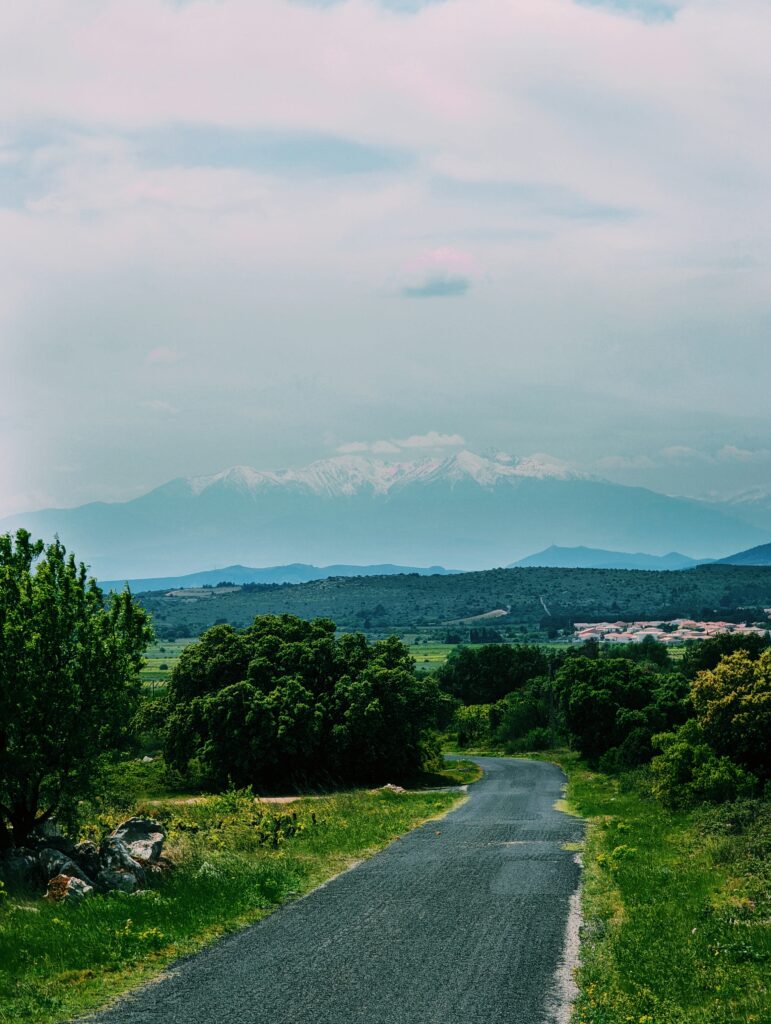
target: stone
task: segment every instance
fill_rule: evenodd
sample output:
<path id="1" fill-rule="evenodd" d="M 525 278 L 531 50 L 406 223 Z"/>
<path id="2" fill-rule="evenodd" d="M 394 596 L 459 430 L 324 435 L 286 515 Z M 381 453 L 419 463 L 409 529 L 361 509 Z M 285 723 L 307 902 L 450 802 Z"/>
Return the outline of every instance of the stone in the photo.
<path id="1" fill-rule="evenodd" d="M 140 883 L 136 874 L 130 871 L 119 869 L 112 869 L 108 868 L 101 871 L 97 877 L 97 881 L 104 890 L 111 891 L 117 890 L 129 894 L 134 893 L 138 888 Z"/>
<path id="2" fill-rule="evenodd" d="M 45 899 L 57 902 L 78 903 L 94 893 L 94 887 L 78 877 L 59 874 L 49 881 Z"/>
<path id="3" fill-rule="evenodd" d="M 102 841 L 99 853 L 101 868 L 100 876 L 106 872 L 125 872 L 133 875 L 141 882 L 145 882 L 145 873 L 141 864 L 133 858 L 126 844 L 121 839 L 111 836 Z"/>
<path id="4" fill-rule="evenodd" d="M 132 857 L 151 864 L 157 862 L 161 855 L 166 835 L 163 825 L 154 820 L 137 817 L 133 817 L 122 823 L 111 833 L 111 837 L 119 840 L 124 843 Z"/>
<path id="5" fill-rule="evenodd" d="M 38 852 L 37 857 L 38 866 L 47 880 L 60 875 L 78 878 L 87 884 L 92 885 L 91 879 L 80 867 L 77 863 L 64 853 L 57 849 L 51 848 L 44 848 Z"/>
<path id="6" fill-rule="evenodd" d="M 39 880 L 39 867 L 37 856 L 30 850 L 16 848 L 9 851 L 0 861 L 0 877 L 7 883 L 15 886 L 28 887 Z"/>
<path id="7" fill-rule="evenodd" d="M 382 790 L 388 791 L 397 794 L 402 794 L 406 792 L 404 788 L 394 784 L 388 783 L 381 787 Z"/>
<path id="8" fill-rule="evenodd" d="M 101 869 L 99 849 L 93 841 L 85 840 L 76 845 L 72 858 L 90 878 L 95 878 Z"/>

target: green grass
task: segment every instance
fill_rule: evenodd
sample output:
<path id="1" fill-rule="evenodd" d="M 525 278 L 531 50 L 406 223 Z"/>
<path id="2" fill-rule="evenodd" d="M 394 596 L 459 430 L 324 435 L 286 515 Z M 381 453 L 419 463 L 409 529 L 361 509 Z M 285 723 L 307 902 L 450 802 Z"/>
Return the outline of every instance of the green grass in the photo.
<path id="1" fill-rule="evenodd" d="M 767 1024 L 771 1019 L 771 931 L 769 927 L 771 868 L 771 814 L 767 804 L 733 805 L 686 813 L 669 813 L 646 794 L 644 781 L 613 778 L 589 770 L 572 755 L 556 754 L 569 776 L 568 805 L 591 822 L 584 850 L 583 933 L 578 983 L 581 991 L 573 1016 L 577 1024 Z"/>
<path id="2" fill-rule="evenodd" d="M 145 664 L 140 673 L 140 679 L 145 689 L 152 693 L 160 693 L 167 683 L 171 673 L 178 663 L 180 655 L 184 649 L 193 640 L 187 639 L 169 641 L 158 641 L 148 648 L 145 659 Z"/>
<path id="3" fill-rule="evenodd" d="M 164 819 L 169 829 L 169 850 L 177 864 L 142 894 L 93 897 L 78 906 L 49 904 L 39 899 L 11 896 L 0 911 L 0 1023 L 5 1024 L 50 1024 L 79 1015 L 147 979 L 180 956 L 191 953 L 226 932 L 262 918 L 286 900 L 297 897 L 362 858 L 370 855 L 427 819 L 444 814 L 460 799 L 454 793 L 412 792 L 400 795 L 360 790 L 277 805 L 258 804 L 242 794 L 151 803 L 140 801 L 135 809 Z M 103 813 L 83 829 L 97 835 L 116 822 Z"/>

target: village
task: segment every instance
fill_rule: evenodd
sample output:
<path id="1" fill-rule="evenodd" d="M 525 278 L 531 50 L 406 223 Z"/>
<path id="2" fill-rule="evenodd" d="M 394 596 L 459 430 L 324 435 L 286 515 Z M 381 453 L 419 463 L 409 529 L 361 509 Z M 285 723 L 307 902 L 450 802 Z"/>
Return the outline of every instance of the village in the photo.
<path id="1" fill-rule="evenodd" d="M 640 643 L 648 638 L 667 645 L 673 645 L 702 640 L 721 634 L 767 635 L 769 630 L 760 626 L 722 621 L 701 621 L 680 618 L 671 620 L 596 622 L 575 623 L 572 640 L 577 643 L 595 640 L 618 644 Z M 767 615 L 771 615 L 771 609 L 764 609 Z"/>

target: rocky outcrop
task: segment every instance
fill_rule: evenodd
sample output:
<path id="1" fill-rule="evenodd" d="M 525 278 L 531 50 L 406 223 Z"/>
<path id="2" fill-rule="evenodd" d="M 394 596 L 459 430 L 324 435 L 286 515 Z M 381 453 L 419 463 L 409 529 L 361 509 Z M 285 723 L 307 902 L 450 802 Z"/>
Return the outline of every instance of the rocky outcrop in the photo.
<path id="1" fill-rule="evenodd" d="M 92 884 L 89 877 L 73 859 L 59 850 L 48 847 L 45 847 L 37 853 L 37 862 L 43 874 L 49 879 L 62 875 L 78 878 L 88 884 Z"/>
<path id="2" fill-rule="evenodd" d="M 47 882 L 46 898 L 55 901 L 76 902 L 97 891 L 134 893 L 145 884 L 147 874 L 159 872 L 170 865 L 161 855 L 166 834 L 162 825 L 151 819 L 135 817 L 122 822 L 99 846 L 88 840 L 77 844 L 58 836 L 46 836 L 30 848 L 9 850 L 0 862 L 0 876 L 13 884 L 28 888 Z"/>
<path id="3" fill-rule="evenodd" d="M 131 856 L 137 860 L 152 864 L 157 863 L 161 855 L 166 833 L 162 825 L 155 820 L 136 817 L 132 817 L 118 826 L 111 834 L 111 838 L 119 839 L 127 848 Z"/>
<path id="4" fill-rule="evenodd" d="M 71 876 L 62 873 L 56 876 L 49 881 L 46 893 L 44 898 L 56 902 L 79 903 L 85 898 L 94 894 L 94 887 L 76 876 Z"/>

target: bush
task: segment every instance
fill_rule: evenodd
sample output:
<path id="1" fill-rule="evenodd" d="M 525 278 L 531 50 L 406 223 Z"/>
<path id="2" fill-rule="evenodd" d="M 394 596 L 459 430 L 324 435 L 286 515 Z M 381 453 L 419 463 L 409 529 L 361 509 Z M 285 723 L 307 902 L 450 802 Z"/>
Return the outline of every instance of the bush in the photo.
<path id="1" fill-rule="evenodd" d="M 456 709 L 454 720 L 454 728 L 456 732 L 458 745 L 462 747 L 488 745 L 491 741 L 491 720 L 492 704 L 479 704 L 475 705 L 461 706 Z"/>
<path id="2" fill-rule="evenodd" d="M 716 754 L 707 742 L 696 720 L 691 720 L 674 732 L 664 733 L 653 737 L 653 742 L 662 752 L 653 759 L 651 766 L 653 795 L 669 808 L 684 808 L 703 802 L 722 802 L 753 794 L 758 788 L 758 779 L 726 757 Z"/>
<path id="3" fill-rule="evenodd" d="M 756 661 L 746 652 L 740 650 L 724 658 L 713 670 L 700 672 L 692 684 L 691 695 L 697 718 L 705 739 L 716 752 L 734 760 L 748 771 L 762 778 L 771 777 L 771 650 L 765 650 Z"/>

